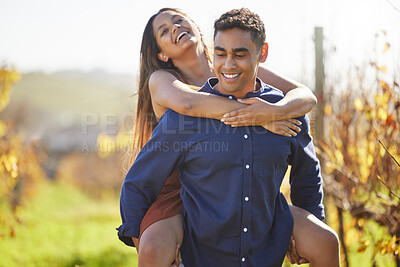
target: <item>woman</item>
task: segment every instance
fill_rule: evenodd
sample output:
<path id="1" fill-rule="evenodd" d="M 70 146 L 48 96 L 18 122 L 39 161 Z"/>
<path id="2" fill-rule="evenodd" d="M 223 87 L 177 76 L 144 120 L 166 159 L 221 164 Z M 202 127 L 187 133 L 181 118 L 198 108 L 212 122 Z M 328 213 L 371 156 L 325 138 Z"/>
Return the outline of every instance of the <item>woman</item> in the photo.
<path id="1" fill-rule="evenodd" d="M 158 118 L 169 108 L 185 115 L 220 119 L 231 126 L 260 125 L 276 133 L 287 136 L 294 136 L 299 129 L 296 125 L 298 121 L 290 119 L 306 114 L 316 102 L 315 97 L 308 88 L 287 79 L 261 66 L 258 75 L 263 81 L 282 90 L 287 96 L 274 105 L 258 99 L 246 99 L 242 103 L 217 96 L 194 91 L 190 86 L 201 87 L 209 77 L 214 76 L 209 52 L 197 27 L 187 15 L 176 9 L 161 9 L 158 13 L 151 17 L 144 31 L 141 50 L 141 64 L 139 82 L 139 91 L 132 161 L 149 138 Z M 177 250 L 182 240 L 183 232 L 180 213 L 182 205 L 179 196 L 180 187 L 178 174 L 176 173 L 169 177 L 165 186 L 147 213 L 141 224 L 140 239 L 132 238 L 139 253 L 139 266 L 170 266 L 174 261 L 178 265 Z M 305 210 L 290 206 L 294 220 L 292 252 L 289 257 L 292 262 L 306 261 L 297 255 L 309 260 L 312 266 L 339 266 L 338 240 L 333 230 Z"/>

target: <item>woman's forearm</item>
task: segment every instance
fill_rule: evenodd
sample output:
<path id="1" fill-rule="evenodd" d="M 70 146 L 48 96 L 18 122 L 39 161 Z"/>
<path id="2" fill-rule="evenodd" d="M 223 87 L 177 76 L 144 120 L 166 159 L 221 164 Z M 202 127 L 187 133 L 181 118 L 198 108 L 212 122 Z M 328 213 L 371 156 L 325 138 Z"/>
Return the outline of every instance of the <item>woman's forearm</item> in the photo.
<path id="1" fill-rule="evenodd" d="M 277 102 L 278 103 L 273 104 L 276 108 L 271 110 L 271 116 L 273 121 L 278 120 L 285 120 L 302 116 L 306 114 L 311 111 L 314 105 L 316 104 L 317 100 L 315 96 L 311 91 L 311 90 L 305 87 L 298 87 L 287 92 L 284 98 Z"/>
<path id="2" fill-rule="evenodd" d="M 171 109 L 181 114 L 196 117 L 203 117 L 217 119 L 221 119 L 224 115 L 233 111 L 242 110 L 249 107 L 249 105 L 223 97 L 203 92 L 198 92 L 192 89 L 187 85 L 178 80 L 172 74 L 158 71 L 152 74 L 150 81 L 150 87 L 151 95 L 155 104 L 167 108 Z M 310 111 L 316 102 L 316 98 L 313 94 L 310 89 L 296 82 L 287 79 L 275 73 L 268 70 L 264 70 L 263 75 L 268 77 L 267 83 L 280 89 L 282 88 L 286 96 L 278 102 L 274 104 L 263 101 L 252 106 L 248 112 L 252 121 L 249 125 L 261 125 L 273 121 L 294 118 L 305 114 Z"/>
<path id="3" fill-rule="evenodd" d="M 196 117 L 203 117 L 217 119 L 221 119 L 224 114 L 241 108 L 246 107 L 246 105 L 234 100 L 204 92 L 198 92 L 194 90 L 186 84 L 178 80 L 171 74 L 164 71 L 156 71 L 150 76 L 149 87 L 152 99 L 154 104 L 167 109 L 171 109 L 181 114 Z"/>
<path id="4" fill-rule="evenodd" d="M 262 124 L 274 121 L 286 120 L 302 116 L 309 112 L 317 102 L 316 98 L 309 88 L 301 86 L 288 91 L 284 98 L 274 104 L 269 103 L 265 103 L 259 107 L 259 111 L 254 113 L 255 116 L 263 112 L 262 119 Z M 197 92 L 189 95 L 184 102 L 186 104 L 178 110 L 174 110 L 179 113 L 190 116 L 211 118 L 216 119 L 220 119 L 225 114 L 239 109 L 248 107 L 248 105 L 222 97 L 206 93 Z"/>
<path id="5" fill-rule="evenodd" d="M 278 102 L 273 105 L 277 108 L 270 109 L 272 120 L 284 120 L 297 117 L 304 115 L 310 111 L 317 102 L 317 99 L 310 89 L 302 84 L 283 75 L 265 66 L 260 65 L 258 72 L 258 76 L 266 83 L 282 91 L 286 96 Z"/>
<path id="6" fill-rule="evenodd" d="M 202 117 L 216 119 L 222 119 L 223 115 L 229 112 L 242 108 L 246 107 L 247 105 L 234 100 L 219 96 L 208 93 L 199 92 L 195 92 L 187 96 L 184 102 L 186 104 L 181 106 L 175 111 L 181 114 L 196 117 Z"/>

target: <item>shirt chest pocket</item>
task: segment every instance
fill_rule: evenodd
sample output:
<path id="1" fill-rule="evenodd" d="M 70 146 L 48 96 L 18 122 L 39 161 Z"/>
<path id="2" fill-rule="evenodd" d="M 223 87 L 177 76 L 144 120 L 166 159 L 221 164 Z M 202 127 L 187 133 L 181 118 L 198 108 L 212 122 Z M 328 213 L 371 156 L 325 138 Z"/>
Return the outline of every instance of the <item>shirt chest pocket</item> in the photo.
<path id="1" fill-rule="evenodd" d="M 236 165 L 239 165 L 241 161 L 242 149 L 240 145 L 240 141 L 236 140 L 232 136 L 226 135 L 227 136 L 211 135 L 205 135 L 200 138 L 193 138 L 192 142 L 186 143 L 185 164 L 192 171 L 197 171 L 202 172 L 213 169 L 230 168 Z"/>
<path id="2" fill-rule="evenodd" d="M 265 132 L 265 133 L 257 135 L 254 144 L 254 154 L 253 152 L 254 167 L 256 172 L 262 175 L 268 174 L 270 175 L 274 173 L 279 172 L 286 171 L 287 167 L 289 163 L 289 159 L 291 152 L 291 141 L 290 137 L 286 137 L 277 135 L 270 132 Z"/>

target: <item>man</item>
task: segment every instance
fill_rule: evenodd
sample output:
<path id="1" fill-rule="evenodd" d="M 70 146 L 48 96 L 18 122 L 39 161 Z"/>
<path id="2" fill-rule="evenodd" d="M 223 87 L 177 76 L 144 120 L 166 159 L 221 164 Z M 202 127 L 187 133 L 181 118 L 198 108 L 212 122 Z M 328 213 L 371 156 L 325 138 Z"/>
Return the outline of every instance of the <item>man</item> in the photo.
<path id="1" fill-rule="evenodd" d="M 137 234 L 143 216 L 160 191 L 167 177 L 178 168 L 182 185 L 181 195 L 183 203 L 182 219 L 185 233 L 181 248 L 183 263 L 188 266 L 281 266 L 288 247 L 293 225 L 293 220 L 287 203 L 280 190 L 281 183 L 289 164 L 291 164 L 291 197 L 293 204 L 309 211 L 322 220 L 324 216 L 320 170 L 309 132 L 307 119 L 302 116 L 302 131 L 295 137 L 290 138 L 276 135 L 260 127 L 244 127 L 232 128 L 217 120 L 189 117 L 169 110 L 164 113 L 151 139 L 141 151 L 125 179 L 121 194 L 121 211 L 124 225 L 118 229 L 120 237 L 124 237 L 123 230 L 127 227 L 137 229 Z M 258 65 L 266 59 L 268 48 L 265 42 L 265 28 L 259 17 L 246 9 L 229 11 L 215 22 L 214 43 L 214 66 L 217 77 L 210 80 L 199 90 L 235 99 L 253 97 L 259 97 L 270 102 L 276 102 L 283 97 L 282 92 L 265 84 L 256 77 Z"/>

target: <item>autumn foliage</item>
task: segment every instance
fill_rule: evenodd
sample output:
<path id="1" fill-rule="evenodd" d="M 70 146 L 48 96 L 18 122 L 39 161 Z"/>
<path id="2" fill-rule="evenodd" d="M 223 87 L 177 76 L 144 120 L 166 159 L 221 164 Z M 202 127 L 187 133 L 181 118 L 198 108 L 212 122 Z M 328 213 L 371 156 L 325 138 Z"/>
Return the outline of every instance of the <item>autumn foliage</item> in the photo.
<path id="1" fill-rule="evenodd" d="M 323 163 L 325 173 L 324 178 L 324 189 L 329 199 L 333 200 L 340 216 L 342 212 L 349 212 L 352 218 L 350 229 L 357 230 L 358 253 L 363 253 L 368 247 L 373 247 L 373 258 L 370 262 L 375 262 L 375 256 L 379 254 L 390 255 L 399 267 L 400 251 L 400 124 L 399 76 L 392 76 L 388 75 L 386 66 L 381 65 L 376 58 L 364 68 L 356 68 L 351 76 L 345 89 L 339 92 L 336 86 L 327 86 L 327 91 L 325 97 L 325 136 L 319 144 L 320 148 L 320 157 Z M 370 231 L 366 224 L 371 221 L 376 222 L 385 229 L 387 235 L 367 238 L 366 232 Z M 346 231 L 343 227 L 343 218 L 339 216 L 339 222 L 342 241 L 345 237 Z M 380 55 L 384 55 L 388 50 L 390 46 L 387 42 Z M 342 246 L 346 252 L 346 245 L 343 241 Z"/>
<path id="2" fill-rule="evenodd" d="M 45 175 L 40 165 L 40 159 L 41 155 L 34 144 L 28 144 L 24 142 L 23 138 L 14 131 L 12 121 L 7 122 L 0 120 L 0 204 L 5 204 L 10 206 L 13 210 L 21 204 L 24 198 L 32 196 L 35 191 L 37 182 L 41 180 Z M 20 78 L 20 74 L 15 70 L 4 66 L 0 68 L 0 113 L 4 110 L 9 103 L 13 84 L 17 82 Z"/>

